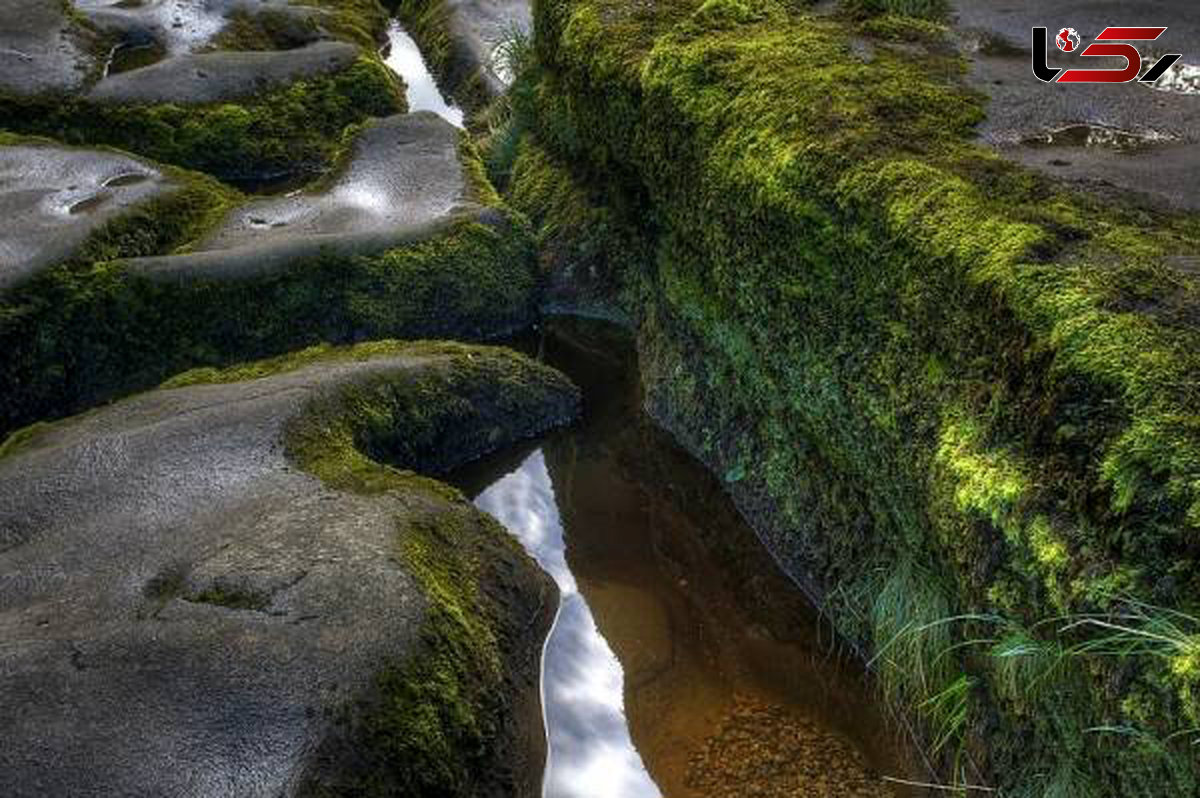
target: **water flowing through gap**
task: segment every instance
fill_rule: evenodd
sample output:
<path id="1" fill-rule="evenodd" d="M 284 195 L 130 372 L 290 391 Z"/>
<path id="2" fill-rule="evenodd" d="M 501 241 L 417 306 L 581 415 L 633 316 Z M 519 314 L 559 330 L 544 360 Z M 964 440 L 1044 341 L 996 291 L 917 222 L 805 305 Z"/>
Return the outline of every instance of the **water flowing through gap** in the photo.
<path id="1" fill-rule="evenodd" d="M 395 19 L 389 23 L 387 32 L 388 42 L 384 51 L 384 60 L 388 67 L 403 79 L 406 86 L 406 97 L 410 112 L 425 110 L 433 111 L 457 127 L 462 128 L 464 116 L 463 111 L 445 98 L 428 68 L 417 44 Z"/>
<path id="2" fill-rule="evenodd" d="M 659 794 L 631 740 L 624 712 L 622 667 L 598 630 L 589 606 L 580 593 L 566 560 L 563 531 L 543 453 L 540 448 L 525 459 L 517 470 L 501 478 L 477 497 L 474 504 L 499 520 L 554 579 L 561 593 L 561 604 L 543 653 L 543 702 L 548 740 L 548 754 L 543 795 L 555 798 L 656 798 Z"/>
<path id="3" fill-rule="evenodd" d="M 451 478 L 478 506 L 498 519 L 558 583 L 562 604 L 543 651 L 543 708 L 548 749 L 543 798 L 719 798 L 723 796 L 913 796 L 883 776 L 923 780 L 916 758 L 886 720 L 858 665 L 832 651 L 830 639 L 797 589 L 783 576 L 707 471 L 643 416 L 631 344 L 604 323 L 562 320 L 542 340 L 520 345 L 570 375 L 584 392 L 584 420 L 578 427 L 462 470 Z"/>

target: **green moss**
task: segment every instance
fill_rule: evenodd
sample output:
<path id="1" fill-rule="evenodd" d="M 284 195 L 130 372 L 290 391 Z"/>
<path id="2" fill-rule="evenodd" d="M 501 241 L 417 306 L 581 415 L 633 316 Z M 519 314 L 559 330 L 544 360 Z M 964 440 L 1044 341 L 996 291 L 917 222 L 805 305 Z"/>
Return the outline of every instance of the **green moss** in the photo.
<path id="1" fill-rule="evenodd" d="M 929 20 L 916 17 L 890 13 L 867 17 L 858 28 L 865 34 L 889 41 L 920 42 L 936 41 L 948 31 L 945 26 Z"/>
<path id="2" fill-rule="evenodd" d="M 0 407 L 0 429 L 12 429 L 35 420 L 63 415 L 104 400 L 155 385 L 174 372 L 198 366 L 221 366 L 326 342 L 347 342 L 363 338 L 454 337 L 480 339 L 505 334 L 529 324 L 534 315 L 536 282 L 527 235 L 520 221 L 499 216 L 493 225 L 464 220 L 430 237 L 374 256 L 319 255 L 290 264 L 280 271 L 244 279 L 153 280 L 129 273 L 120 261 L 48 269 L 5 296 L 0 307 L 0 347 L 8 353 L 0 367 L 0 384 L 6 401 Z"/>
<path id="3" fill-rule="evenodd" d="M 514 791 L 513 746 L 520 746 L 511 702 L 514 669 L 537 647 L 527 620 L 538 597 L 530 580 L 514 588 L 516 545 L 496 522 L 473 509 L 456 490 L 401 468 L 436 472 L 568 420 L 578 412 L 579 392 L 561 375 L 514 352 L 441 343 L 400 345 L 391 343 L 360 346 L 337 353 L 321 351 L 254 367 L 258 373 L 290 368 L 319 359 L 375 356 L 382 351 L 426 361 L 399 375 L 375 377 L 311 403 L 288 427 L 285 437 L 288 456 L 331 487 L 371 494 L 388 493 L 400 498 L 405 511 L 397 520 L 398 557 L 426 595 L 425 619 L 410 656 L 381 670 L 368 696 L 341 717 L 343 749 L 330 755 L 338 764 L 308 776 L 301 795 L 469 796 L 487 793 L 488 785 L 502 784 L 500 795 Z M 516 594 L 523 607 L 504 606 Z"/>
<path id="4" fill-rule="evenodd" d="M 903 16 L 920 19 L 939 20 L 943 19 L 949 10 L 949 3 L 945 0 L 839 0 L 839 4 L 843 12 L 854 18 L 874 18 L 884 16 Z"/>
<path id="5" fill-rule="evenodd" d="M 265 9 L 252 13 L 236 8 L 227 18 L 226 25 L 210 44 L 211 50 L 240 51 L 261 51 L 284 50 L 302 46 L 319 37 L 319 27 L 315 19 L 311 18 L 303 23 L 290 15 L 275 9 Z"/>
<path id="6" fill-rule="evenodd" d="M 223 607 L 230 609 L 264 611 L 270 604 L 269 596 L 256 592 L 228 585 L 218 584 L 184 598 L 189 601 Z"/>
<path id="7" fill-rule="evenodd" d="M 1174 609 L 1193 610 L 1200 586 L 1193 536 L 1200 531 L 1200 381 L 1199 288 L 1165 262 L 1200 246 L 1200 222 L 1195 215 L 1150 216 L 1141 208 L 1079 195 L 1000 160 L 971 142 L 984 100 L 961 86 L 964 63 L 935 41 L 936 26 L 879 17 L 866 23 L 804 15 L 792 4 L 548 0 L 535 7 L 542 76 L 529 124 L 576 176 L 649 205 L 656 256 L 640 270 L 640 347 L 650 406 L 721 473 L 735 469 L 742 478 L 730 485 L 778 550 L 825 594 L 842 631 L 872 649 L 888 643 L 887 628 L 927 625 L 927 601 L 891 602 L 890 624 L 870 623 L 884 574 L 904 562 L 921 563 L 944 594 L 946 616 L 1007 615 L 1028 629 L 1062 612 L 1093 610 L 1111 585 Z M 957 718 L 960 697 L 967 701 L 966 745 L 1003 787 L 1019 790 L 1085 772 L 1123 795 L 1170 794 L 1181 783 L 1129 738 L 1100 739 L 1082 730 L 1120 716 L 1124 674 L 1139 673 L 1139 696 L 1155 705 L 1147 733 L 1162 738 L 1179 729 L 1190 712 L 1162 667 L 1140 661 L 1072 660 L 1071 690 L 1044 700 L 1032 739 L 1024 714 L 998 696 L 996 664 L 953 647 L 972 627 L 954 627 L 945 656 L 928 646 L 913 657 L 954 661 L 944 678 L 900 685 L 923 714 Z M 882 48 L 865 64 L 850 45 L 863 25 L 875 35 L 931 41 L 930 50 Z"/>
<path id="8" fill-rule="evenodd" d="M 89 102 L 79 97 L 48 97 L 28 98 L 0 96 L 0 118 L 10 131 L 47 136 L 71 145 L 111 145 L 163 162 L 203 171 L 228 181 L 249 180 L 277 174 L 316 173 L 330 165 L 346 128 L 376 115 L 381 117 L 406 110 L 403 93 L 392 72 L 375 57 L 364 55 L 342 72 L 297 82 L 236 103 L 185 105 L 169 103 L 119 105 Z"/>
<path id="9" fill-rule="evenodd" d="M 333 17 L 323 20 L 323 27 L 339 38 L 354 41 L 364 47 L 373 48 L 385 38 L 388 14 L 384 6 L 388 4 L 388 0 L 381 3 L 380 0 L 315 0 L 312 5 L 330 10 Z"/>
<path id="10" fill-rule="evenodd" d="M 513 207 L 527 215 L 534 227 L 539 262 L 547 283 L 546 304 L 599 313 L 601 307 L 615 305 L 614 312 L 624 315 L 637 304 L 629 292 L 638 282 L 630 277 L 653 257 L 636 227 L 611 206 L 590 196 L 568 169 L 535 143 L 530 135 L 520 141 L 512 168 L 508 198 Z"/>

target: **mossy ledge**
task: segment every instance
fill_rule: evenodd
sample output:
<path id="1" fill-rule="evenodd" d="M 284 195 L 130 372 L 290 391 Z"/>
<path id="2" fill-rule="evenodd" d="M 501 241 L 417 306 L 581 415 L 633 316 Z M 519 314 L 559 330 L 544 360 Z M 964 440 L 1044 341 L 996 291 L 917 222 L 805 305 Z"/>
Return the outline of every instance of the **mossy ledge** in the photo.
<path id="1" fill-rule="evenodd" d="M 501 337 L 528 326 L 536 316 L 539 284 L 527 222 L 501 204 L 470 141 L 462 135 L 457 157 L 464 179 L 460 210 L 426 224 L 399 231 L 387 243 L 336 248 L 336 242 L 296 252 L 269 268 L 255 261 L 245 268 L 191 268 L 163 276 L 142 270 L 140 256 L 183 253 L 243 198 L 211 179 L 174 169 L 167 173 L 185 188 L 127 214 L 100 228 L 68 262 L 40 271 L 0 297 L 0 396 L 0 433 L 47 418 L 59 417 L 154 385 L 185 368 L 225 366 L 321 343 L 347 343 L 369 339 L 446 337 L 478 341 Z"/>
<path id="2" fill-rule="evenodd" d="M 473 509 L 454 489 L 401 468 L 436 474 L 574 419 L 579 414 L 580 394 L 561 374 L 513 352 L 437 343 L 397 344 L 384 341 L 343 350 L 317 348 L 251 368 L 262 374 L 290 370 L 323 361 L 417 353 L 443 361 L 444 366 L 421 370 L 414 379 L 374 381 L 313 404 L 288 427 L 286 447 L 290 458 L 331 487 L 367 494 L 404 492 L 411 512 L 398 525 L 400 556 L 423 590 L 428 604 L 416 654 L 381 669 L 370 690 L 337 716 L 337 731 L 324 742 L 298 796 L 535 796 L 541 770 L 541 718 L 536 696 L 541 644 L 552 619 L 556 592 L 545 575 L 535 571 L 512 537 L 496 521 Z M 180 383 L 241 378 L 246 366 L 228 372 L 184 375 Z M 524 683 L 524 695 L 512 688 Z"/>
<path id="3" fill-rule="evenodd" d="M 521 135 L 516 148 L 516 156 L 511 168 L 509 202 L 527 216 L 532 226 L 540 272 L 545 286 L 542 301 L 543 311 L 551 313 L 569 313 L 628 323 L 640 300 L 634 293 L 642 285 L 635 277 L 641 264 L 648 262 L 652 251 L 647 245 L 644 237 L 633 233 L 618 210 L 608 206 L 605 195 L 587 191 L 565 165 L 537 144 L 531 135 Z"/>
<path id="4" fill-rule="evenodd" d="M 372 338 L 452 337 L 479 341 L 508 334 L 531 323 L 536 313 L 536 280 L 528 236 L 521 221 L 498 211 L 488 222 L 472 218 L 459 220 L 423 239 L 374 255 L 308 257 L 273 272 L 245 278 L 162 280 L 131 274 L 121 260 L 79 266 L 70 264 L 46 270 L 6 295 L 0 308 L 0 346 L 7 354 L 0 366 L 4 400 L 0 410 L 0 429 L 9 430 L 37 420 L 61 416 L 155 384 L 181 369 L 203 366 L 222 366 L 324 342 L 343 343 Z"/>
<path id="5" fill-rule="evenodd" d="M 96 718 L 96 724 L 62 724 L 58 709 L 27 691 L 6 691 L 4 706 L 26 724 L 0 781 L 15 795 L 75 794 L 85 787 L 120 795 L 136 787 L 171 795 L 196 774 L 222 774 L 235 793 L 259 788 L 265 773 L 301 795 L 534 796 L 544 750 L 538 699 L 540 649 L 556 605 L 554 583 L 526 556 L 514 538 L 452 488 L 428 476 L 577 418 L 580 391 L 555 370 L 506 349 L 449 343 L 384 341 L 343 348 L 321 347 L 231 369 L 193 371 L 156 390 L 31 431 L 1 459 L 5 556 L 18 559 L 49 539 L 57 552 L 87 549 L 91 534 L 119 541 L 100 555 L 69 559 L 101 588 L 64 623 L 83 641 L 110 640 L 112 624 L 122 626 L 118 652 L 97 643 L 85 671 L 36 673 L 46 645 L 33 634 L 10 652 L 39 682 L 72 694 L 72 705 Z M 7 619 L 18 624 L 48 595 L 77 589 L 75 579 L 46 584 L 30 580 L 16 587 Z M 151 742 L 180 724 L 182 714 L 200 723 L 203 743 L 162 751 Z M 287 744 L 238 752 L 240 766 L 231 769 L 228 750 L 246 739 L 280 740 Z M 112 674 L 129 674 L 128 650 L 145 670 L 122 691 Z M 220 722 L 239 695 L 247 710 L 237 725 Z M 106 512 L 145 519 L 110 531 Z M 213 480 L 212 457 L 240 477 Z M 61 761 L 83 745 L 91 755 L 64 769 Z M 179 671 L 189 674 L 195 692 L 178 696 Z M 215 504 L 228 511 L 216 524 L 206 512 Z M 170 485 L 153 479 L 170 462 Z M 127 480 L 140 484 L 132 508 Z M 94 762 L 124 761 L 129 767 L 99 767 Z M 129 558 L 126 546 L 141 546 L 141 557 Z"/>
<path id="6" fill-rule="evenodd" d="M 373 117 L 383 117 L 407 110 L 402 87 L 393 74 L 375 55 L 363 55 L 347 68 L 334 74 L 303 80 L 236 102 L 201 104 L 117 104 L 91 101 L 77 96 L 40 95 L 33 97 L 0 94 L 0 126 L 12 132 L 45 136 L 69 145 L 110 145 L 162 162 L 206 172 L 226 181 L 252 183 L 286 175 L 317 175 L 335 162 L 348 129 Z"/>
<path id="7" fill-rule="evenodd" d="M 807 15 L 801 4 L 718 0 L 634 4 L 612 0 L 546 0 L 536 5 L 537 84 L 524 125 L 597 196 L 615 196 L 614 208 L 648 202 L 651 212 L 627 225 L 653 242 L 653 255 L 637 273 L 639 348 L 650 410 L 719 474 L 763 538 L 870 658 L 890 696 L 913 710 L 954 783 L 985 783 L 1013 795 L 1192 795 L 1199 776 L 1188 730 L 1200 725 L 1194 649 L 1200 612 L 1200 416 L 1200 285 L 1171 263 L 1200 249 L 1200 219 L 1073 192 L 1003 161 L 971 142 L 984 100 L 961 87 L 962 61 L 939 43 L 936 26 L 914 21 L 918 46 L 891 47 L 896 18 L 880 33 L 879 20 Z M 1152 652 L 1109 644 L 1092 623 L 1053 622 L 1065 616 L 1124 624 L 1138 632 L 1172 623 L 1178 638 Z M 878 34 L 873 60 L 856 56 L 851 39 Z M 532 174 L 511 186 L 512 197 L 532 194 Z"/>

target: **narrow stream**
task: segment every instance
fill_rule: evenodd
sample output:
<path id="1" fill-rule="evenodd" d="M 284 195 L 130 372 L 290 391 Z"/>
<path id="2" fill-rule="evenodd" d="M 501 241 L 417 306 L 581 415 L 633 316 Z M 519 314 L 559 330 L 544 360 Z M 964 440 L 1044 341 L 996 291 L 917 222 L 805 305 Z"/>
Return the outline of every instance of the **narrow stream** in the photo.
<path id="1" fill-rule="evenodd" d="M 391 20 L 387 32 L 388 42 L 383 51 L 384 61 L 406 84 L 406 95 L 409 111 L 431 110 L 457 127 L 463 128 L 464 112 L 444 97 L 430 72 L 416 43 L 396 20 Z"/>
<path id="2" fill-rule="evenodd" d="M 543 708 L 549 749 L 543 798 L 719 798 L 723 796 L 912 796 L 883 777 L 920 779 L 914 758 L 882 714 L 856 663 L 841 655 L 798 590 L 784 577 L 705 468 L 681 450 L 642 413 L 631 342 L 609 324 L 564 319 L 551 324 L 539 340 L 520 346 L 569 374 L 584 391 L 584 418 L 579 425 L 519 451 L 504 453 L 453 475 L 451 480 L 509 529 L 558 584 L 563 600 L 543 653 Z"/>

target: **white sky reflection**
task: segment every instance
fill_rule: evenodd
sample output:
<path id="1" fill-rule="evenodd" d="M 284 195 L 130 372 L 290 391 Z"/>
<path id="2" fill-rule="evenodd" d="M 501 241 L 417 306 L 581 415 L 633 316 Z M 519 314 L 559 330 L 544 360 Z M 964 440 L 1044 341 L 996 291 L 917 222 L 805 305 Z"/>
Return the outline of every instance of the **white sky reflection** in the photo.
<path id="1" fill-rule="evenodd" d="M 476 498 L 475 505 L 501 522 L 558 584 L 562 596 L 559 612 L 546 644 L 543 661 L 542 693 L 549 748 L 543 791 L 544 798 L 658 798 L 659 794 L 631 740 L 624 713 L 622 668 L 600 632 L 567 564 L 563 528 L 541 449 L 530 455 L 519 468 L 491 485 Z"/>
<path id="2" fill-rule="evenodd" d="M 392 70 L 403 78 L 407 88 L 407 100 L 410 111 L 431 110 L 457 127 L 463 128 L 463 110 L 446 101 L 428 68 L 415 41 L 394 19 L 389 25 L 387 33 L 390 46 L 385 62 Z"/>

